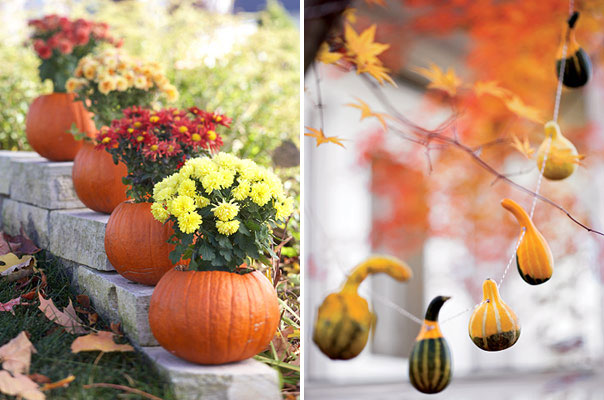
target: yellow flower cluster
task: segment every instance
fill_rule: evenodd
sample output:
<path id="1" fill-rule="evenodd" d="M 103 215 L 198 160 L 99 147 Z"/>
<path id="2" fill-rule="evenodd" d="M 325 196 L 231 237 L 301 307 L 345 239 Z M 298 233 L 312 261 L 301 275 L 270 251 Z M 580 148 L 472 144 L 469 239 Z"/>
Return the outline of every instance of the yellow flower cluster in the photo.
<path id="1" fill-rule="evenodd" d="M 164 222 L 172 216 L 176 219 L 180 230 L 185 233 L 193 233 L 204 223 L 199 211 L 205 207 L 212 206 L 204 215 L 214 218 L 212 222 L 220 234 L 228 236 L 237 232 L 240 227 L 242 211 L 250 207 L 264 207 L 269 203 L 268 216 L 277 220 L 284 220 L 293 212 L 293 199 L 286 196 L 280 179 L 274 173 L 250 160 L 241 159 L 228 153 L 219 153 L 212 158 L 206 157 L 189 159 L 178 172 L 164 179 L 154 186 L 152 212 L 157 221 Z"/>
<path id="2" fill-rule="evenodd" d="M 74 77 L 68 79 L 66 86 L 67 92 L 74 92 L 85 86 L 96 84 L 100 93 L 107 94 L 113 91 L 126 91 L 133 88 L 147 91 L 156 87 L 165 94 L 169 101 L 174 101 L 178 99 L 178 91 L 169 81 L 164 74 L 159 64 L 154 62 L 143 62 L 132 57 L 117 49 L 112 48 L 95 55 L 87 55 L 80 60 L 74 72 Z"/>

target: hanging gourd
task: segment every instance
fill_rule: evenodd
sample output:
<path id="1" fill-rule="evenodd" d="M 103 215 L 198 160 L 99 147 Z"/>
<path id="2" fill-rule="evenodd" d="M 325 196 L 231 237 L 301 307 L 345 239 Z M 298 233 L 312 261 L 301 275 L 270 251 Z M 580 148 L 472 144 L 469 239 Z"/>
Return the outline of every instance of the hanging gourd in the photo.
<path id="1" fill-rule="evenodd" d="M 498 351 L 506 349 L 515 344 L 519 337 L 520 333 L 520 327 L 517 316 L 513 311 L 501 298 L 496 283 L 490 279 L 486 279 L 483 285 L 483 298 L 480 306 L 475 309 L 470 319 L 469 326 L 469 335 L 473 342 L 481 349 L 487 351 Z"/>
<path id="2" fill-rule="evenodd" d="M 450 351 L 448 345 L 441 332 L 437 321 L 440 310 L 442 306 L 450 297 L 438 296 L 432 300 L 427 309 L 422 327 L 413 347 L 409 359 L 409 373 L 410 381 L 415 388 L 421 392 L 428 394 L 438 393 L 446 388 L 450 381 L 452 372 L 451 357 Z"/>
<path id="3" fill-rule="evenodd" d="M 560 70 L 563 63 L 565 64 L 562 82 L 566 87 L 573 88 L 581 87 L 585 85 L 591 77 L 592 69 L 590 59 L 586 52 L 576 41 L 574 29 L 579 16 L 579 12 L 575 11 L 568 20 L 565 26 L 563 36 L 563 40 L 558 50 L 556 58 L 556 66 L 557 76 L 560 77 Z M 566 58 L 562 59 L 563 47 L 566 42 L 567 46 Z"/>
<path id="4" fill-rule="evenodd" d="M 522 278 L 528 283 L 532 285 L 537 285 L 545 282 L 551 278 L 554 266 L 552 253 L 545 239 L 535 226 L 528 215 L 523 208 L 511 199 L 503 199 L 501 205 L 513 214 L 522 228 L 525 229 L 524 237 L 517 250 L 516 255 L 517 268 Z"/>
<path id="5" fill-rule="evenodd" d="M 540 171 L 547 153 L 547 157 L 543 171 L 543 176 L 548 179 L 553 180 L 562 180 L 572 175 L 576 168 L 581 157 L 578 153 L 574 145 L 566 138 L 562 134 L 559 125 L 554 121 L 548 121 L 544 127 L 546 137 L 538 149 L 537 154 L 537 165 Z"/>
<path id="6" fill-rule="evenodd" d="M 371 328 L 376 322 L 375 314 L 370 312 L 368 302 L 358 294 L 358 287 L 369 274 L 385 273 L 398 281 L 408 281 L 412 276 L 412 271 L 405 263 L 393 257 L 385 256 L 372 256 L 356 267 L 349 276 L 340 292 L 329 294 L 319 308 L 313 336 L 313 340 L 324 354 L 333 359 L 347 360 L 356 357 L 364 348 L 367 342 Z"/>

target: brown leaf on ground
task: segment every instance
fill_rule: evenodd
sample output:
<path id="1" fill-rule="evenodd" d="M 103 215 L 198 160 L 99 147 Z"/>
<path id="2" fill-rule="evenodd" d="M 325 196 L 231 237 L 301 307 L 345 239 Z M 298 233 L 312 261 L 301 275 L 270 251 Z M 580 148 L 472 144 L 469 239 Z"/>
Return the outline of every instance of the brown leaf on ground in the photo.
<path id="1" fill-rule="evenodd" d="M 4 370 L 8 371 L 14 374 L 17 373 L 28 373 L 29 371 L 31 359 L 31 354 L 36 352 L 35 348 L 29 340 L 24 330 L 19 335 L 0 348 L 0 361 Z"/>
<path id="2" fill-rule="evenodd" d="M 10 312 L 14 315 L 15 314 L 13 308 L 18 305 L 29 305 L 29 303 L 22 302 L 22 298 L 21 297 L 17 297 L 17 298 L 12 299 L 5 303 L 0 303 L 0 312 Z"/>
<path id="3" fill-rule="evenodd" d="M 27 255 L 32 255 L 40 251 L 41 251 L 25 233 L 22 226 L 20 235 L 13 236 L 3 233 L 0 236 L 0 256 L 8 253 L 14 253 L 18 256 Z"/>
<path id="4" fill-rule="evenodd" d="M 75 375 L 71 375 L 67 377 L 56 382 L 44 384 L 39 390 L 46 391 L 58 388 L 67 387 L 71 382 L 75 380 Z"/>
<path id="5" fill-rule="evenodd" d="M 90 306 L 90 299 L 87 295 L 83 294 L 81 294 L 76 297 L 77 302 L 83 307 L 85 308 L 89 308 Z"/>
<path id="6" fill-rule="evenodd" d="M 42 374 L 37 373 L 33 373 L 33 374 L 28 375 L 30 379 L 38 384 L 44 384 L 52 382 L 51 379 L 46 376 Z"/>
<path id="7" fill-rule="evenodd" d="M 90 326 L 91 325 L 95 325 L 97 322 L 99 317 L 97 313 L 90 313 L 89 315 L 88 313 L 88 318 Z"/>
<path id="8" fill-rule="evenodd" d="M 45 395 L 39 389 L 38 385 L 27 376 L 16 373 L 13 377 L 9 372 L 0 369 L 0 392 L 12 396 L 18 396 L 26 400 L 45 400 Z"/>
<path id="9" fill-rule="evenodd" d="M 121 335 L 122 333 L 121 327 L 121 323 L 115 323 L 111 322 L 110 325 L 110 330 L 116 335 Z"/>
<path id="10" fill-rule="evenodd" d="M 84 326 L 84 324 L 77 315 L 70 299 L 69 305 L 61 313 L 51 299 L 46 299 L 39 293 L 38 298 L 39 296 L 40 304 L 39 309 L 44 313 L 47 318 L 61 326 L 69 333 L 78 334 L 86 333 L 87 331 Z"/>
<path id="11" fill-rule="evenodd" d="M 14 281 L 20 279 L 33 273 L 33 269 L 36 265 L 36 259 L 30 255 L 26 255 L 19 257 L 13 253 L 8 253 L 0 256 L 0 278 L 5 278 L 10 281 Z"/>
<path id="12" fill-rule="evenodd" d="M 124 352 L 133 351 L 134 349 L 130 344 L 117 344 L 114 340 L 114 333 L 107 331 L 101 331 L 97 333 L 92 333 L 88 335 L 79 337 L 75 339 L 71 346 L 72 353 L 77 353 L 83 351 L 119 352 Z"/>

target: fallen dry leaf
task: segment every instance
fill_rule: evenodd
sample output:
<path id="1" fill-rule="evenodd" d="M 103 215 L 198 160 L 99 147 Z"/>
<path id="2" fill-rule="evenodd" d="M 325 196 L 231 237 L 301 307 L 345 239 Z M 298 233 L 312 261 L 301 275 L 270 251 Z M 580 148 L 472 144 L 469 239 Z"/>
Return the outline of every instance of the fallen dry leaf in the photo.
<path id="1" fill-rule="evenodd" d="M 77 353 L 83 351 L 119 352 L 123 352 L 134 351 L 134 348 L 128 344 L 118 344 L 114 342 L 114 333 L 107 331 L 100 331 L 97 333 L 92 333 L 88 335 L 79 337 L 75 339 L 71 346 L 72 353 Z"/>
<path id="2" fill-rule="evenodd" d="M 50 383 L 52 382 L 50 378 L 42 374 L 37 373 L 33 373 L 28 375 L 31 380 L 38 384 L 43 384 Z"/>
<path id="3" fill-rule="evenodd" d="M 83 294 L 81 294 L 76 297 L 76 301 L 83 307 L 85 308 L 89 308 L 90 306 L 90 299 L 87 295 Z"/>
<path id="4" fill-rule="evenodd" d="M 0 236 L 0 256 L 8 253 L 13 253 L 18 256 L 27 255 L 32 255 L 40 251 L 41 251 L 25 233 L 21 226 L 20 235 L 13 236 L 3 233 Z"/>
<path id="5" fill-rule="evenodd" d="M 117 335 L 121 335 L 122 333 L 121 327 L 121 323 L 115 323 L 111 322 L 110 325 L 110 329 L 113 333 Z"/>
<path id="6" fill-rule="evenodd" d="M 39 389 L 38 385 L 27 376 L 19 374 L 12 375 L 8 372 L 4 370 L 0 370 L 0 392 L 13 396 L 19 396 L 24 399 L 29 400 L 45 400 L 45 395 Z"/>
<path id="7" fill-rule="evenodd" d="M 36 265 L 36 259 L 30 255 L 26 255 L 19 257 L 13 253 L 8 253 L 0 256 L 0 277 L 4 277 L 10 281 L 14 281 L 20 279 L 33 273 L 33 269 Z"/>
<path id="8" fill-rule="evenodd" d="M 39 390 L 46 391 L 62 387 L 67 387 L 71 382 L 75 380 L 75 376 L 74 375 L 70 375 L 70 376 L 56 382 L 44 384 Z"/>
<path id="9" fill-rule="evenodd" d="M 69 333 L 77 334 L 87 333 L 83 323 L 77 315 L 70 299 L 69 305 L 61 313 L 51 299 L 45 299 L 39 292 L 38 296 L 40 301 L 39 309 L 44 313 L 47 318 L 61 326 Z"/>
<path id="10" fill-rule="evenodd" d="M 0 303 L 0 312 L 11 312 L 14 316 L 14 312 L 13 307 L 17 306 L 18 305 L 27 305 L 30 303 L 26 303 L 22 302 L 22 299 L 19 295 L 19 297 L 12 299 L 5 303 Z"/>
<path id="11" fill-rule="evenodd" d="M 31 359 L 31 354 L 36 352 L 35 348 L 29 340 L 24 330 L 19 335 L 0 348 L 0 361 L 4 370 L 9 371 L 14 374 L 17 373 L 28 373 L 29 371 Z"/>

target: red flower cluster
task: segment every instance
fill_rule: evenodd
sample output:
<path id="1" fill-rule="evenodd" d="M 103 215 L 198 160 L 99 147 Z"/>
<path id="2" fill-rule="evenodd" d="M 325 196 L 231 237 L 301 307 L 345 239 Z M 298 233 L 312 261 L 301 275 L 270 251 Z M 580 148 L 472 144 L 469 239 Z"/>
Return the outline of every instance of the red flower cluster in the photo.
<path id="1" fill-rule="evenodd" d="M 81 18 L 74 21 L 53 14 L 40 19 L 36 19 L 30 20 L 28 24 L 36 29 L 32 36 L 34 48 L 40 58 L 47 59 L 51 57 L 53 53 L 53 49 L 57 49 L 62 54 L 71 54 L 76 46 L 85 46 L 93 39 L 97 41 L 104 41 L 113 44 L 117 47 L 121 46 L 121 40 L 117 41 L 108 34 L 108 25 L 105 23 L 98 23 L 82 19 Z"/>
<path id="2" fill-rule="evenodd" d="M 97 148 L 107 149 L 110 153 L 117 152 L 131 152 L 142 154 L 145 159 L 154 161 L 160 158 L 170 158 L 177 157 L 183 160 L 202 150 L 211 151 L 216 151 L 222 146 L 223 142 L 221 137 L 216 131 L 218 124 L 229 128 L 231 119 L 219 114 L 207 112 L 196 107 L 183 110 L 171 108 L 155 111 L 135 106 L 123 110 L 124 117 L 119 120 L 113 120 L 111 126 L 99 132 Z"/>

